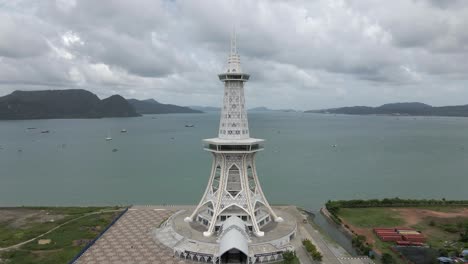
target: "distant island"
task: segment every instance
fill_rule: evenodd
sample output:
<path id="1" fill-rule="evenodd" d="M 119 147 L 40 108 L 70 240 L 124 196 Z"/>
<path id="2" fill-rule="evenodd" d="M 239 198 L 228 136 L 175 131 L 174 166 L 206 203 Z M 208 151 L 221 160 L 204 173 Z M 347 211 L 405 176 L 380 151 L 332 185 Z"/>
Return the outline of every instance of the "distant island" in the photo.
<path id="1" fill-rule="evenodd" d="M 257 107 L 249 109 L 248 110 L 248 111 L 255 112 L 271 112 L 269 111 L 276 112 L 297 112 L 297 110 L 291 109 L 272 109 L 262 106 L 261 107 Z"/>
<path id="2" fill-rule="evenodd" d="M 102 100 L 92 93 L 82 89 L 71 89 L 67 90 L 54 90 L 32 91 L 16 91 L 6 96 L 0 97 L 0 120 L 42 119 L 67 118 L 91 118 L 114 117 L 132 117 L 141 116 L 135 110 L 133 106 L 128 103 L 126 99 L 119 95 L 114 95 Z"/>
<path id="3" fill-rule="evenodd" d="M 281 109 L 275 110 L 277 109 L 272 109 L 262 106 L 258 107 L 256 107 L 248 109 L 249 112 L 298 112 L 297 110 L 291 109 Z M 203 106 L 189 106 L 189 108 L 199 110 L 205 112 L 217 112 L 221 111 L 221 108 L 219 107 Z"/>
<path id="4" fill-rule="evenodd" d="M 127 101 L 132 105 L 139 114 L 157 114 L 180 113 L 203 113 L 204 111 L 187 107 L 170 104 L 163 104 L 153 99 L 140 100 L 134 99 L 128 99 Z"/>
<path id="5" fill-rule="evenodd" d="M 50 119 L 96 118 L 113 117 L 136 117 L 145 114 L 189 113 L 202 113 L 202 111 L 192 109 L 180 106 L 168 104 L 162 104 L 153 99 L 142 100 L 132 99 L 128 100 L 119 95 L 113 95 L 107 98 L 101 100 L 98 96 L 91 92 L 83 89 L 69 89 L 65 90 L 20 91 L 17 91 L 0 98 L 0 120 Z"/>
<path id="6" fill-rule="evenodd" d="M 204 106 L 188 106 L 188 108 L 204 112 L 217 112 L 221 111 L 221 109 L 220 107 Z"/>
<path id="7" fill-rule="evenodd" d="M 362 115 L 391 115 L 414 116 L 447 116 L 468 117 L 468 105 L 450 106 L 445 106 L 435 107 L 427 104 L 416 102 L 410 102 L 406 103 L 397 103 L 385 104 L 379 107 L 357 106 L 347 107 L 305 111 L 305 113 L 339 114 Z"/>

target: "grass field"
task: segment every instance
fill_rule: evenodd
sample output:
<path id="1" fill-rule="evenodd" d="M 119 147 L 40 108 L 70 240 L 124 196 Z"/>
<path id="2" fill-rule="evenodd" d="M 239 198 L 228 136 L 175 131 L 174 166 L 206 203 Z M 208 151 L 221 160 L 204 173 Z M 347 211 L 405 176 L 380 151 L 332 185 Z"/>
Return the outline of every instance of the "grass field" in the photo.
<path id="1" fill-rule="evenodd" d="M 38 245 L 38 239 L 14 249 L 6 251 L 0 251 L 0 263 L 16 263 L 20 264 L 33 263 L 53 264 L 57 263 L 66 263 L 72 259 L 88 242 L 96 237 L 103 229 L 109 225 L 122 209 L 116 212 L 99 212 L 103 210 L 113 210 L 118 209 L 108 207 L 104 208 L 89 207 L 85 208 L 0 208 L 0 248 L 7 247 L 33 238 L 51 229 L 69 221 L 68 223 L 39 239 L 50 239 L 50 243 L 43 245 Z M 80 218 L 73 221 L 69 220 Z M 96 214 L 87 214 L 97 212 Z"/>
<path id="2" fill-rule="evenodd" d="M 342 208 L 339 215 L 342 219 L 356 227 L 365 228 L 371 228 L 379 226 L 382 227 L 393 227 L 402 225 L 405 223 L 401 216 L 390 211 L 386 208 L 355 208 L 351 209 L 347 208 Z"/>
<path id="3" fill-rule="evenodd" d="M 468 248 L 468 243 L 459 241 L 460 237 L 460 233 L 464 232 L 466 227 L 468 227 L 468 208 L 464 207 L 446 207 L 439 206 L 435 207 L 397 208 L 341 208 L 338 214 L 343 221 L 343 223 L 357 234 L 365 236 L 368 242 L 372 243 L 375 249 L 381 253 L 390 253 L 395 256 L 389 248 L 395 244 L 391 242 L 383 242 L 379 240 L 372 230 L 375 227 L 396 227 L 400 226 L 411 227 L 423 233 L 428 239 L 428 245 L 438 250 L 457 251 L 463 248 Z"/>

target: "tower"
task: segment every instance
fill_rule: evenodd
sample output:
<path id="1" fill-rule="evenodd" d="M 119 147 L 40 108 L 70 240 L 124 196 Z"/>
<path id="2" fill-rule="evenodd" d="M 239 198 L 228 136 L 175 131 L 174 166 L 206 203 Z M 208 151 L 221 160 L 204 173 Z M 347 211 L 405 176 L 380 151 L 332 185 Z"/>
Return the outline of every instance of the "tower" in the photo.
<path id="1" fill-rule="evenodd" d="M 231 44 L 226 71 L 218 75 L 219 79 L 224 83 L 224 96 L 219 128 L 218 137 L 203 140 L 205 144 L 204 149 L 212 153 L 213 161 L 209 180 L 203 196 L 195 210 L 184 221 L 189 222 L 196 221 L 205 226 L 207 230 L 202 234 L 207 237 L 216 232 L 222 232 L 223 223 L 229 218 L 235 216 L 242 220 L 249 231 L 259 237 L 263 236 L 262 227 L 272 221 L 281 222 L 282 218 L 277 216 L 269 204 L 261 188 L 256 171 L 255 156 L 257 152 L 263 150 L 264 139 L 251 138 L 249 132 L 247 113 L 245 106 L 244 89 L 244 83 L 249 80 L 250 75 L 243 72 L 240 63 L 240 57 L 237 51 L 236 33 L 233 29 L 231 40 Z"/>

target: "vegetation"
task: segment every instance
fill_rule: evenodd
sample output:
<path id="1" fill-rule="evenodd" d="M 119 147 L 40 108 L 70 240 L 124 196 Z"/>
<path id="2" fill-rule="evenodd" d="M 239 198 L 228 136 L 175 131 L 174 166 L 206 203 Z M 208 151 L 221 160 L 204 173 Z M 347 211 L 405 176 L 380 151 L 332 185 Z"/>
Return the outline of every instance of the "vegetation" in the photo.
<path id="1" fill-rule="evenodd" d="M 358 106 L 337 108 L 332 109 L 314 110 L 304 111 L 307 113 L 326 113 L 341 114 L 364 115 L 397 115 L 420 116 L 468 116 L 468 105 L 448 106 L 434 107 L 426 104 L 415 102 L 408 103 L 397 103 L 385 104 L 381 106 L 377 107 Z"/>
<path id="2" fill-rule="evenodd" d="M 323 257 L 321 253 L 317 250 L 316 246 L 309 240 L 308 239 L 304 239 L 302 242 L 302 243 L 306 249 L 307 252 L 312 256 L 313 260 L 317 261 L 321 261 Z"/>
<path id="3" fill-rule="evenodd" d="M 16 91 L 6 96 L 0 97 L 0 120 L 33 119 L 68 118 L 90 118 L 113 117 L 123 117 L 140 116 L 135 111 L 134 107 L 127 102 L 124 98 L 119 95 L 114 95 L 108 98 L 101 100 L 94 94 L 88 91 L 81 89 L 70 89 L 68 90 L 21 91 Z"/>
<path id="4" fill-rule="evenodd" d="M 27 218 L 23 220 L 25 223 L 19 226 L 14 226 L 12 220 L 4 222 L 0 222 L 0 248 L 11 246 L 38 236 L 57 226 L 58 226 L 70 220 L 89 213 L 99 211 L 105 209 L 116 209 L 114 208 L 92 207 L 20 207 L 12 210 L 32 210 L 41 212 L 45 215 L 56 216 L 58 220 L 50 221 L 40 221 L 37 216 Z"/>
<path id="5" fill-rule="evenodd" d="M 354 235 L 352 243 L 359 253 L 366 254 L 371 247 L 375 248 L 375 251 L 386 257 L 381 260 L 385 263 L 401 263 L 401 256 L 403 251 L 397 252 L 393 251 L 394 243 L 381 241 L 371 230 L 376 227 L 387 227 L 408 226 L 420 231 L 426 236 L 429 247 L 426 252 L 422 249 L 418 249 L 404 251 L 405 257 L 410 257 L 414 255 L 429 257 L 438 255 L 443 256 L 455 256 L 460 254 L 460 249 L 468 247 L 468 219 L 464 210 L 467 206 L 465 201 L 429 200 L 406 200 L 395 198 L 395 199 L 339 201 L 328 201 L 327 206 L 328 211 L 344 226 L 351 230 Z M 372 241 L 372 245 L 367 243 Z"/>
<path id="6" fill-rule="evenodd" d="M 408 207 L 431 206 L 441 206 L 458 205 L 456 206 L 464 205 L 468 205 L 468 200 L 447 200 L 444 198 L 439 200 L 437 199 L 402 199 L 397 197 L 395 198 L 374 199 L 366 200 L 341 200 L 333 201 L 329 200 L 326 204 L 327 209 L 332 210 L 342 208 L 355 208 L 378 207 Z"/>
<path id="7" fill-rule="evenodd" d="M 287 251 L 282 254 L 283 258 L 283 264 L 300 264 L 300 262 L 294 251 Z"/>
<path id="8" fill-rule="evenodd" d="M 356 208 L 354 209 L 344 208 L 340 210 L 339 217 L 345 219 L 347 223 L 356 226 L 368 228 L 381 227 L 391 227 L 400 226 L 404 224 L 403 219 L 399 215 L 394 213 L 390 211 L 385 208 Z"/>
<path id="9" fill-rule="evenodd" d="M 156 114 L 179 113 L 204 113 L 201 111 L 192 109 L 188 107 L 184 107 L 170 104 L 164 104 L 160 103 L 153 99 L 141 100 L 131 99 L 126 100 L 135 108 L 138 113 L 143 114 Z"/>
<path id="10" fill-rule="evenodd" d="M 439 200 L 435 199 L 402 199 L 397 197 L 395 198 L 374 199 L 366 200 L 341 200 L 333 201 L 329 200 L 325 205 L 326 209 L 330 212 L 333 220 L 338 223 L 341 223 L 342 221 L 338 215 L 342 208 L 364 208 L 387 207 L 419 207 L 428 206 L 432 207 L 437 206 L 463 206 L 468 205 L 468 200 L 447 200 L 444 198 Z"/>
<path id="11" fill-rule="evenodd" d="M 355 248 L 360 255 L 364 255 L 369 256 L 369 254 L 372 249 L 372 248 L 370 244 L 366 242 L 366 240 L 365 236 L 359 235 L 357 235 L 353 237 L 352 242 L 353 247 Z"/>
<path id="12" fill-rule="evenodd" d="M 32 263 L 44 264 L 67 263 L 75 256 L 91 241 L 107 227 L 120 212 L 101 212 L 103 208 L 46 208 L 44 207 L 39 209 L 35 208 L 29 210 L 45 210 L 50 214 L 66 214 L 66 216 L 59 221 L 52 223 L 36 223 L 32 221 L 25 226 L 15 228 L 11 227 L 9 223 L 4 222 L 0 223 L 2 230 L 8 230 L 9 236 L 5 236 L 1 230 L 0 234 L 3 238 L 7 237 L 13 239 L 2 241 L 6 244 L 10 245 L 29 240 L 33 237 L 46 232 L 52 228 L 72 219 L 80 218 L 72 221 L 44 236 L 40 238 L 50 240 L 50 243 L 39 245 L 38 239 L 33 241 L 13 250 L 0 252 L 0 260 L 5 260 L 9 263 L 27 264 Z M 86 214 L 96 212 L 96 214 Z M 115 209 L 113 208 L 104 208 L 107 209 Z M 21 239 L 16 238 L 21 236 Z"/>
<path id="13" fill-rule="evenodd" d="M 391 264 L 396 263 L 396 262 L 392 255 L 388 253 L 383 253 L 385 254 L 382 254 L 381 260 L 383 264 Z"/>

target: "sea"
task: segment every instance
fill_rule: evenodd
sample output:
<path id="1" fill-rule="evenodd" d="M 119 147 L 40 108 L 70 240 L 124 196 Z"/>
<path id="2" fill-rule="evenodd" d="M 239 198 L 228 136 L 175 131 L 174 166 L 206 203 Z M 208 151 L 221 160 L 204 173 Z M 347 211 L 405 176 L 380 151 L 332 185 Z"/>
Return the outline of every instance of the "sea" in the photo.
<path id="1" fill-rule="evenodd" d="M 133 118 L 71 119 L 0 121 L 0 206 L 64 206 L 154 204 L 164 205 L 196 204 L 205 190 L 211 168 L 212 154 L 203 150 L 202 139 L 216 137 L 219 124 L 219 112 L 199 114 L 183 114 L 149 115 Z M 327 200 L 344 199 L 364 199 L 394 197 L 407 198 L 468 199 L 468 118 L 447 117 L 367 116 L 298 113 L 293 112 L 250 112 L 249 119 L 251 137 L 266 139 L 265 149 L 256 155 L 257 171 L 264 191 L 271 204 L 292 204 L 311 210 L 318 210 Z"/>

